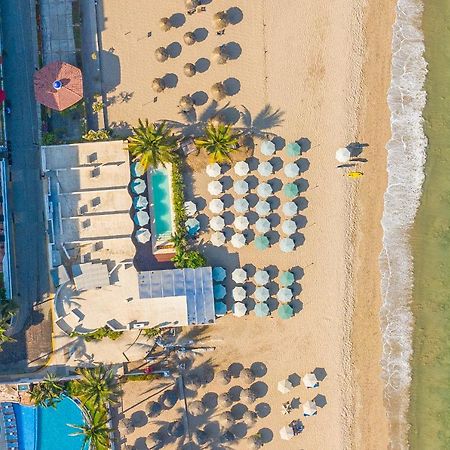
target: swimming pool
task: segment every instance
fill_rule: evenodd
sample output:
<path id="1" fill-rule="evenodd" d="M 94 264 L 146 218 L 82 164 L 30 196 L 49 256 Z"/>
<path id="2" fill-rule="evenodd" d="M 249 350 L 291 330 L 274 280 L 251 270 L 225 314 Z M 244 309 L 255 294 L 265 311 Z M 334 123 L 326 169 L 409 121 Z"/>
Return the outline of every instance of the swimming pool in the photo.
<path id="1" fill-rule="evenodd" d="M 81 425 L 85 422 L 82 411 L 73 400 L 68 397 L 64 397 L 56 406 L 56 408 L 49 407 L 47 408 L 26 406 L 14 403 L 13 406 L 17 425 L 19 446 L 19 450 L 82 450 L 83 436 L 70 436 L 71 433 L 78 431 L 67 424 Z"/>
<path id="2" fill-rule="evenodd" d="M 170 176 L 167 168 L 160 167 L 160 168 L 152 170 L 150 175 L 153 201 L 153 210 L 154 232 L 157 240 L 168 239 L 172 233 L 172 218 L 171 195 Z"/>

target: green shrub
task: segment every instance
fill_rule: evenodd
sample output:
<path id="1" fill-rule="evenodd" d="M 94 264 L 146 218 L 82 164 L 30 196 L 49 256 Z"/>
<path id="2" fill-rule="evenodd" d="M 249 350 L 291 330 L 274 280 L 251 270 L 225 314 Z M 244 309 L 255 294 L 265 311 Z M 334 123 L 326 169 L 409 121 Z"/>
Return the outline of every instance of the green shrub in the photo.
<path id="1" fill-rule="evenodd" d="M 98 113 L 102 111 L 104 106 L 103 102 L 101 101 L 96 101 L 96 102 L 92 104 L 92 108 L 93 112 Z"/>
<path id="2" fill-rule="evenodd" d="M 118 331 L 112 331 L 109 327 L 105 326 L 94 331 L 90 333 L 83 334 L 75 332 L 73 332 L 69 335 L 72 337 L 80 337 L 84 338 L 84 340 L 88 342 L 101 340 L 106 337 L 112 340 L 118 339 L 124 332 Z"/>
<path id="3" fill-rule="evenodd" d="M 172 164 L 172 187 L 173 199 L 175 230 L 176 233 L 181 235 L 186 234 L 186 230 L 185 223 L 187 218 L 184 206 L 184 183 L 182 171 L 182 162 L 183 161 L 179 160 Z"/>
<path id="4" fill-rule="evenodd" d="M 138 374 L 136 375 L 130 375 L 124 376 L 120 378 L 121 383 L 125 383 L 131 381 L 151 381 L 158 378 L 158 376 L 154 374 Z"/>
<path id="5" fill-rule="evenodd" d="M 51 132 L 44 132 L 42 136 L 42 145 L 46 146 L 49 145 L 54 145 L 58 144 L 59 141 L 57 136 L 55 133 Z"/>
<path id="6" fill-rule="evenodd" d="M 149 339 L 153 338 L 160 335 L 161 333 L 161 329 L 158 327 L 154 327 L 152 328 L 146 329 L 143 331 L 143 335 Z"/>
<path id="7" fill-rule="evenodd" d="M 88 141 L 104 141 L 109 140 L 110 136 L 110 132 L 108 130 L 104 129 L 99 129 L 101 130 L 90 130 L 85 134 L 81 137 L 85 140 Z"/>

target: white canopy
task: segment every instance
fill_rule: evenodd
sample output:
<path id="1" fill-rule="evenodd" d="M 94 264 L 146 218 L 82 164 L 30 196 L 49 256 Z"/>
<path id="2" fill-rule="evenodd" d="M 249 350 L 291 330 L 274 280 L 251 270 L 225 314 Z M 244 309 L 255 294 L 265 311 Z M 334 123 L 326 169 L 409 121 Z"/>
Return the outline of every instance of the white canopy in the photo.
<path id="1" fill-rule="evenodd" d="M 247 212 L 249 208 L 249 204 L 247 200 L 243 198 L 239 198 L 241 199 L 237 199 L 234 203 L 234 207 L 236 211 L 240 213 L 244 213 Z"/>
<path id="2" fill-rule="evenodd" d="M 277 296 L 278 301 L 282 303 L 287 303 L 292 299 L 293 295 L 291 289 L 287 288 L 288 287 L 283 287 L 278 291 Z"/>
<path id="3" fill-rule="evenodd" d="M 256 222 L 255 226 L 257 231 L 262 234 L 263 234 L 269 231 L 271 227 L 271 225 L 268 219 L 264 218 L 259 218 Z"/>
<path id="4" fill-rule="evenodd" d="M 265 285 L 269 282 L 270 278 L 269 274 L 267 271 L 263 270 L 257 270 L 254 276 L 255 283 L 260 286 L 264 286 Z"/>
<path id="5" fill-rule="evenodd" d="M 278 384 L 277 389 L 278 387 L 278 391 L 284 394 L 288 393 L 293 389 L 293 385 L 292 384 L 288 379 L 285 379 L 278 382 Z"/>
<path id="6" fill-rule="evenodd" d="M 241 248 L 245 246 L 246 242 L 245 236 L 243 234 L 237 233 L 233 235 L 231 239 L 231 244 L 236 248 Z"/>
<path id="7" fill-rule="evenodd" d="M 261 143 L 261 153 L 267 156 L 269 156 L 273 154 L 276 151 L 275 144 L 271 141 L 266 140 Z"/>
<path id="8" fill-rule="evenodd" d="M 221 168 L 219 164 L 218 163 L 215 163 L 207 165 L 206 170 L 206 172 L 208 176 L 213 178 L 218 177 L 221 173 Z"/>
<path id="9" fill-rule="evenodd" d="M 220 214 L 224 209 L 224 204 L 222 200 L 216 198 L 216 199 L 211 200 L 209 204 L 209 210 L 214 214 Z"/>
<path id="10" fill-rule="evenodd" d="M 306 401 L 303 405 L 303 410 L 304 416 L 312 416 L 316 414 L 317 412 L 317 408 L 316 404 L 312 401 Z"/>
<path id="11" fill-rule="evenodd" d="M 336 157 L 337 161 L 341 163 L 345 163 L 349 161 L 351 157 L 351 152 L 346 148 L 339 148 L 336 152 Z"/>
<path id="12" fill-rule="evenodd" d="M 209 182 L 208 187 L 208 191 L 211 195 L 215 196 L 220 195 L 223 191 L 223 187 L 220 181 L 217 180 Z"/>
<path id="13" fill-rule="evenodd" d="M 300 170 L 297 164 L 293 162 L 291 162 L 284 166 L 284 171 L 285 175 L 289 178 L 294 178 L 298 176 L 300 171 Z"/>
<path id="14" fill-rule="evenodd" d="M 249 221 L 247 217 L 243 216 L 237 216 L 234 221 L 234 226 L 237 230 L 242 231 L 248 229 L 249 225 Z"/>
<path id="15" fill-rule="evenodd" d="M 143 179 L 139 178 L 137 178 L 133 180 L 130 185 L 132 192 L 136 193 L 137 194 L 141 194 L 145 191 L 146 187 L 146 184 Z"/>
<path id="16" fill-rule="evenodd" d="M 293 202 L 288 202 L 284 204 L 282 210 L 283 210 L 283 214 L 288 217 L 292 217 L 296 215 L 298 211 L 297 205 Z"/>
<path id="17" fill-rule="evenodd" d="M 294 436 L 294 432 L 292 427 L 290 426 L 286 426 L 279 430 L 280 438 L 283 440 L 291 440 Z"/>
<path id="18" fill-rule="evenodd" d="M 271 209 L 270 205 L 267 201 L 263 200 L 259 200 L 255 207 L 255 210 L 259 216 L 263 217 L 269 215 L 271 211 Z"/>
<path id="19" fill-rule="evenodd" d="M 318 381 L 316 375 L 313 373 L 308 373 L 307 375 L 306 373 L 302 379 L 304 385 L 308 388 L 314 388 L 318 386 Z"/>
<path id="20" fill-rule="evenodd" d="M 221 231 L 225 227 L 225 223 L 224 219 L 220 216 L 215 216 L 211 218 L 210 223 L 210 227 L 215 231 Z"/>
<path id="21" fill-rule="evenodd" d="M 246 292 L 244 288 L 240 286 L 236 286 L 238 287 L 233 288 L 232 295 L 233 299 L 237 302 L 239 302 L 243 301 L 246 297 L 247 296 Z"/>
<path id="22" fill-rule="evenodd" d="M 197 207 L 195 203 L 191 201 L 186 201 L 184 204 L 184 206 L 187 216 L 194 216 L 197 211 Z"/>
<path id="23" fill-rule="evenodd" d="M 236 175 L 240 176 L 244 176 L 248 174 L 249 170 L 249 165 L 244 161 L 240 161 L 235 164 L 234 169 Z"/>
<path id="24" fill-rule="evenodd" d="M 271 163 L 267 161 L 265 161 L 258 164 L 258 171 L 261 176 L 266 177 L 270 176 L 273 172 L 273 167 Z"/>
<path id="25" fill-rule="evenodd" d="M 224 233 L 223 233 L 219 231 L 215 231 L 211 236 L 210 240 L 213 245 L 218 247 L 224 245 L 226 239 Z"/>
<path id="26" fill-rule="evenodd" d="M 257 194 L 260 198 L 264 199 L 272 195 L 273 191 L 272 186 L 268 183 L 262 183 L 257 186 Z"/>
<path id="27" fill-rule="evenodd" d="M 249 188 L 247 182 L 243 180 L 238 180 L 234 182 L 233 187 L 234 190 L 236 194 L 241 195 L 243 195 L 247 193 Z"/>
<path id="28" fill-rule="evenodd" d="M 256 289 L 254 294 L 256 301 L 260 302 L 264 302 L 267 301 L 270 295 L 269 290 L 265 287 L 262 286 L 257 288 Z"/>
<path id="29" fill-rule="evenodd" d="M 293 234 L 297 231 L 297 227 L 296 223 L 292 220 L 285 220 L 282 224 L 282 230 L 285 235 L 289 236 Z"/>
<path id="30" fill-rule="evenodd" d="M 134 216 L 134 220 L 137 225 L 141 226 L 145 225 L 149 223 L 150 218 L 147 212 L 145 211 L 139 210 Z"/>
<path id="31" fill-rule="evenodd" d="M 247 274 L 245 270 L 241 268 L 236 268 L 232 273 L 232 278 L 234 282 L 239 283 L 244 283 L 247 279 Z"/>
<path id="32" fill-rule="evenodd" d="M 135 234 L 137 241 L 141 243 L 147 243 L 150 239 L 151 235 L 149 230 L 145 228 L 141 228 L 137 230 Z"/>
<path id="33" fill-rule="evenodd" d="M 148 206 L 148 202 L 147 198 L 141 195 L 138 196 L 133 199 L 133 203 L 136 209 L 144 209 Z"/>
<path id="34" fill-rule="evenodd" d="M 233 306 L 233 315 L 237 317 L 243 317 L 247 313 L 247 309 L 244 303 L 240 302 L 236 302 Z"/>
<path id="35" fill-rule="evenodd" d="M 284 238 L 280 240 L 280 250 L 283 252 L 288 253 L 293 251 L 295 247 L 295 242 L 290 238 Z"/>

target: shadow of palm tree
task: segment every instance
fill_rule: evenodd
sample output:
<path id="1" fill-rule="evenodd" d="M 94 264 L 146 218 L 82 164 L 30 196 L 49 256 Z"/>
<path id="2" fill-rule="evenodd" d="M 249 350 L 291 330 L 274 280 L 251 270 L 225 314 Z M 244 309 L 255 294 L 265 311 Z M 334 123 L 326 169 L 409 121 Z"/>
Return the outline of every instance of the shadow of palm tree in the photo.
<path id="1" fill-rule="evenodd" d="M 270 132 L 271 129 L 280 126 L 283 122 L 284 112 L 279 109 L 274 110 L 271 105 L 267 104 L 255 117 L 252 117 L 251 112 L 244 106 L 242 106 L 243 112 L 241 112 L 241 119 L 243 126 L 240 130 L 246 133 L 250 133 L 257 137 L 264 137 L 268 134 L 274 136 L 276 135 Z"/>

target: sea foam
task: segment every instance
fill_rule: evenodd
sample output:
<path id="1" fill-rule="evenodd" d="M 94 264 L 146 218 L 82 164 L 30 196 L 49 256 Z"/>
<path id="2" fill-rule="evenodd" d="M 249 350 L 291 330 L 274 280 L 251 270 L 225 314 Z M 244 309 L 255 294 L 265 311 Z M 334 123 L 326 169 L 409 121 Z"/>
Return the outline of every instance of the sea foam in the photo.
<path id="1" fill-rule="evenodd" d="M 381 320 L 383 344 L 382 361 L 382 368 L 385 385 L 385 400 L 388 411 L 390 430 L 390 449 L 406 449 L 408 428 L 407 416 L 411 375 L 410 360 L 412 353 L 412 337 L 413 319 L 410 307 L 413 281 L 412 274 L 413 265 L 409 234 L 419 205 L 424 177 L 424 169 L 427 141 L 423 131 L 423 120 L 422 113 L 426 100 L 426 94 L 423 88 L 427 71 L 424 56 L 424 41 L 421 25 L 423 6 L 421 0 L 398 0 L 396 20 L 393 28 L 392 51 L 392 73 L 391 84 L 388 94 L 388 102 L 391 113 L 392 136 L 386 147 L 388 154 L 387 158 L 388 184 L 384 199 L 384 211 L 382 221 L 383 235 L 383 248 L 380 258 L 380 266 L 382 277 L 382 295 Z"/>

